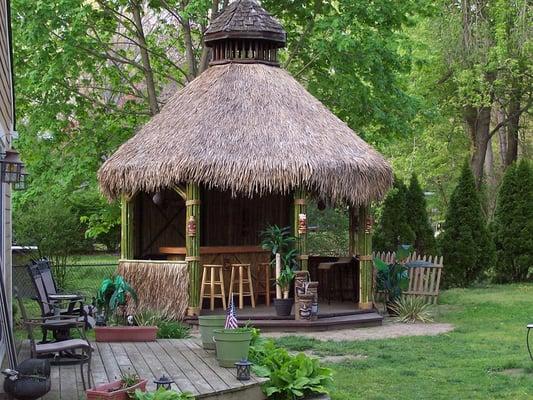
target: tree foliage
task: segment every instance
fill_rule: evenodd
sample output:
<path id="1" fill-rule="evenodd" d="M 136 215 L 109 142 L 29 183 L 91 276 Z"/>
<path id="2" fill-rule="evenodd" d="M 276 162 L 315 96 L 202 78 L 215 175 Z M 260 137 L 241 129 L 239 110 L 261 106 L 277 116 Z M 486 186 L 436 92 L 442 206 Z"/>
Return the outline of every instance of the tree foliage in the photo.
<path id="1" fill-rule="evenodd" d="M 117 244 L 118 205 L 108 205 L 99 195 L 95 173 L 104 160 L 140 126 L 163 105 L 171 93 L 193 79 L 208 66 L 209 52 L 202 39 L 209 20 L 227 5 L 227 0 L 192 0 L 185 2 L 174 0 L 97 0 L 88 2 L 76 0 L 12 0 L 13 24 L 19 140 L 17 144 L 31 176 L 30 190 L 15 200 L 15 206 L 31 211 L 26 205 L 49 191 L 69 205 L 68 209 L 81 219 L 89 237 L 106 242 L 111 250 Z M 343 0 L 332 3 L 318 0 L 301 0 L 294 2 L 278 2 L 265 0 L 262 5 L 279 18 L 286 28 L 289 42 L 281 57 L 285 66 L 314 94 L 350 125 L 374 141 L 393 133 L 397 135 L 408 130 L 418 103 L 406 90 L 402 75 L 409 71 L 411 58 L 402 29 L 412 24 L 415 16 L 424 10 L 423 2 L 416 0 L 392 3 L 382 0 L 366 4 Z"/>
<path id="2" fill-rule="evenodd" d="M 444 274 L 444 285 L 448 287 L 463 287 L 471 285 L 484 277 L 484 273 L 491 267 L 493 256 L 493 248 L 482 211 L 478 193 L 476 189 L 474 177 L 468 163 L 466 161 L 463 166 L 459 181 L 452 195 L 443 228 L 443 232 L 439 239 L 445 267 Z"/>
<path id="3" fill-rule="evenodd" d="M 530 268 L 533 264 L 533 170 L 529 162 L 523 160 L 509 167 L 503 179 L 498 200 L 493 227 L 495 248 L 496 250 L 495 277 L 497 281 L 502 282 L 525 281 L 528 277 Z"/>
<path id="4" fill-rule="evenodd" d="M 426 200 L 423 192 L 419 184 L 416 174 L 411 175 L 409 187 L 406 196 L 406 205 L 407 221 L 414 234 L 415 239 L 413 247 L 419 254 L 434 255 L 436 248 L 434 233 L 428 218 Z"/>

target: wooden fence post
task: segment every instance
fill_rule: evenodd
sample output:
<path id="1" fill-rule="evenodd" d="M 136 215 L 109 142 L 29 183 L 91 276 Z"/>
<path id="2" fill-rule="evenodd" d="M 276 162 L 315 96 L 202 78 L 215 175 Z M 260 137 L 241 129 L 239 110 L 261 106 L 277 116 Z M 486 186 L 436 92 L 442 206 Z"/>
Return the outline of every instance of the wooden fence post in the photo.
<path id="1" fill-rule="evenodd" d="M 191 183 L 187 183 L 186 188 L 186 254 L 185 262 L 187 260 L 189 280 L 189 307 L 187 312 L 190 316 L 199 315 L 201 307 L 200 300 L 200 276 L 201 272 L 200 259 L 200 206 L 201 202 L 200 197 L 200 190 L 199 185 Z"/>
<path id="2" fill-rule="evenodd" d="M 360 206 L 358 211 L 356 237 L 357 235 L 357 252 L 360 262 L 360 278 L 359 308 L 365 309 L 369 309 L 373 307 L 373 272 L 372 249 L 372 218 L 369 206 Z"/>
<path id="3" fill-rule="evenodd" d="M 121 198 L 121 259 L 127 259 L 132 260 L 134 257 L 134 249 L 135 239 L 134 235 L 135 197 L 133 196 L 122 195 Z"/>
<path id="4" fill-rule="evenodd" d="M 307 237 L 307 202 L 305 189 L 298 189 L 294 191 L 293 222 L 293 232 L 296 239 L 295 247 L 299 255 L 300 270 L 308 270 Z"/>

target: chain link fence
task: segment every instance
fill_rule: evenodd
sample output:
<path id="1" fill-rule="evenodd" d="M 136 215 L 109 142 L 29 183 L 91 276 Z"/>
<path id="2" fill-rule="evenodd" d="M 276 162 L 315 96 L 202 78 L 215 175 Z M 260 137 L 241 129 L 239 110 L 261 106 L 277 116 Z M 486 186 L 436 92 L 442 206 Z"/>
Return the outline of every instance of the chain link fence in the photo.
<path id="1" fill-rule="evenodd" d="M 58 287 L 61 291 L 66 292 L 83 294 L 89 302 L 96 294 L 96 292 L 104 278 L 109 277 L 115 273 L 118 265 L 118 261 L 109 260 L 101 261 L 97 260 L 93 261 L 84 261 L 72 263 L 65 266 L 53 266 L 52 271 Z M 20 296 L 26 298 L 32 298 L 36 296 L 35 290 L 27 269 L 27 265 L 14 265 L 12 274 L 13 286 L 17 288 Z"/>

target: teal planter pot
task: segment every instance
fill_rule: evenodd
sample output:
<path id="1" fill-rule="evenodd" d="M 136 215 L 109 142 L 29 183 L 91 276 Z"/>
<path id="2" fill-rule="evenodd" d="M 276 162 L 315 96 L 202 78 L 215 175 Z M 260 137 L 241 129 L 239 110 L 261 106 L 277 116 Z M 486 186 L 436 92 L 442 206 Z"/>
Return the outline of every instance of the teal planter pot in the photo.
<path id="1" fill-rule="evenodd" d="M 202 344 L 203 348 L 207 350 L 215 350 L 215 342 L 213 341 L 214 331 L 216 329 L 220 329 L 224 328 L 226 316 L 224 315 L 209 315 L 205 316 L 198 316 L 199 324 L 199 328 L 201 336 Z"/>
<path id="2" fill-rule="evenodd" d="M 220 366 L 228 368 L 233 368 L 235 363 L 243 359 L 248 359 L 248 355 L 252 333 L 251 329 L 245 329 L 242 328 L 238 329 L 214 329 L 214 339 L 216 347 L 216 356 Z"/>

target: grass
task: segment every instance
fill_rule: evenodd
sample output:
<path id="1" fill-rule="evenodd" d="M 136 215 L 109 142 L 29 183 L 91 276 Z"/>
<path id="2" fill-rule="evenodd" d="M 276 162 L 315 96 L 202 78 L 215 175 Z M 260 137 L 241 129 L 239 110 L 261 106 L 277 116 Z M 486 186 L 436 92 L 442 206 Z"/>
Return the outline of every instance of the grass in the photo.
<path id="1" fill-rule="evenodd" d="M 526 324 L 533 321 L 533 285 L 526 284 L 492 286 L 473 289 L 456 289 L 443 292 L 436 321 L 455 324 L 455 331 L 434 337 L 411 337 L 381 340 L 345 342 L 323 342 L 301 337 L 290 337 L 278 340 L 280 344 L 291 350 L 311 350 L 322 355 L 361 355 L 365 358 L 352 360 L 337 364 L 327 364 L 334 370 L 335 388 L 332 394 L 332 400 L 376 399 L 533 399 L 533 364 L 530 360 L 525 344 Z M 525 373 L 507 375 L 501 371 L 519 368 Z"/>

